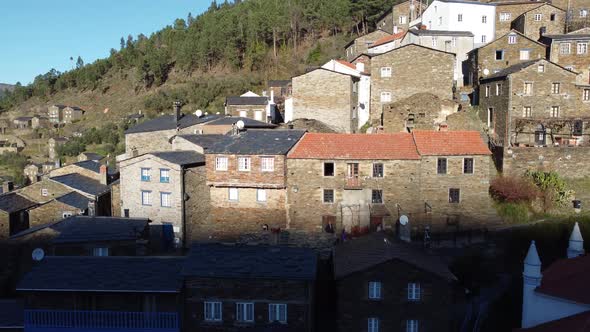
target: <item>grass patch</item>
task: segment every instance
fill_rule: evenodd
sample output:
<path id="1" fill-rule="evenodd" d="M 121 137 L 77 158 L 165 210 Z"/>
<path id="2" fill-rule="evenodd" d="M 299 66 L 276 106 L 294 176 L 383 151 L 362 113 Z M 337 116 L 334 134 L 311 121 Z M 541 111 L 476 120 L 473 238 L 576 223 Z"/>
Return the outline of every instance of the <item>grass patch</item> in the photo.
<path id="1" fill-rule="evenodd" d="M 530 210 L 528 204 L 524 203 L 496 203 L 496 208 L 499 215 L 507 222 L 513 224 L 517 224 L 528 223 L 530 220 L 530 216 L 529 214 Z"/>

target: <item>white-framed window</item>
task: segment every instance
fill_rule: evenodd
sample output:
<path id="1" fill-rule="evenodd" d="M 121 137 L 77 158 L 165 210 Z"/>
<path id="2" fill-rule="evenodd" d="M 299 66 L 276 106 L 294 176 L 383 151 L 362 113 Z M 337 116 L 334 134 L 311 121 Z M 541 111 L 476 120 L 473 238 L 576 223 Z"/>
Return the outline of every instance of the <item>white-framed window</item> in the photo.
<path id="1" fill-rule="evenodd" d="M 523 117 L 527 117 L 526 118 L 532 117 L 532 107 L 530 106 L 524 106 L 523 111 Z"/>
<path id="2" fill-rule="evenodd" d="M 442 16 L 438 18 L 438 24 L 440 27 L 443 23 L 443 19 Z"/>
<path id="3" fill-rule="evenodd" d="M 457 43 L 457 39 L 456 37 L 452 37 L 451 41 L 452 47 L 456 47 Z"/>
<path id="4" fill-rule="evenodd" d="M 161 192 L 160 195 L 161 207 L 171 207 L 171 193 L 167 192 Z"/>
<path id="5" fill-rule="evenodd" d="M 524 85 L 524 89 L 523 91 L 524 95 L 532 95 L 533 93 L 533 83 L 531 82 L 525 82 Z"/>
<path id="6" fill-rule="evenodd" d="M 462 22 L 463 20 L 463 14 L 458 14 L 457 19 L 458 22 Z"/>
<path id="7" fill-rule="evenodd" d="M 97 248 L 93 248 L 93 256 L 104 257 L 109 256 L 109 248 L 105 247 L 99 247 Z"/>
<path id="8" fill-rule="evenodd" d="M 516 44 L 517 42 L 517 36 L 516 34 L 512 34 L 508 36 L 508 43 L 511 44 Z"/>
<path id="9" fill-rule="evenodd" d="M 550 117 L 554 118 L 558 118 L 559 116 L 560 111 L 560 107 L 558 106 L 552 106 L 551 109 Z"/>
<path id="10" fill-rule="evenodd" d="M 403 15 L 400 15 L 398 19 L 399 24 L 402 25 L 406 24 L 407 22 L 407 16 Z"/>
<path id="11" fill-rule="evenodd" d="M 500 21 L 510 21 L 511 19 L 511 13 L 500 13 Z"/>
<path id="12" fill-rule="evenodd" d="M 44 188 L 42 188 L 41 191 L 41 195 L 44 197 L 48 196 L 48 189 Z"/>
<path id="13" fill-rule="evenodd" d="M 417 301 L 421 299 L 421 293 L 420 284 L 418 283 L 408 283 L 407 290 L 407 299 L 411 301 Z"/>
<path id="14" fill-rule="evenodd" d="M 406 320 L 406 332 L 419 332 L 419 324 L 418 320 Z"/>
<path id="15" fill-rule="evenodd" d="M 460 190 L 459 188 L 449 188 L 449 203 L 453 203 L 455 204 L 460 203 L 461 199 Z"/>
<path id="16" fill-rule="evenodd" d="M 163 183 L 169 183 L 170 181 L 170 170 L 168 169 L 160 169 L 160 182 Z"/>
<path id="17" fill-rule="evenodd" d="M 270 303 L 268 309 L 269 307 L 269 321 L 270 323 L 277 322 L 284 324 L 288 323 L 287 322 L 287 304 L 280 304 Z"/>
<path id="18" fill-rule="evenodd" d="M 560 54 L 570 54 L 571 52 L 571 43 L 561 43 L 560 46 Z"/>
<path id="19" fill-rule="evenodd" d="M 246 110 L 239 110 L 239 116 L 242 117 L 248 117 L 248 111 Z"/>
<path id="20" fill-rule="evenodd" d="M 205 301 L 204 304 L 204 320 L 207 321 L 222 321 L 222 303 L 217 301 Z"/>
<path id="21" fill-rule="evenodd" d="M 379 332 L 379 319 L 375 317 L 370 317 L 372 318 L 368 318 L 368 332 Z"/>
<path id="22" fill-rule="evenodd" d="M 590 101 L 590 89 L 584 89 L 583 92 L 582 100 L 585 101 Z"/>
<path id="23" fill-rule="evenodd" d="M 141 199 L 142 205 L 147 206 L 148 206 L 152 205 L 151 196 L 151 191 L 141 191 Z"/>
<path id="24" fill-rule="evenodd" d="M 239 157 L 238 160 L 238 170 L 241 171 L 250 171 L 251 169 L 251 158 L 249 157 Z"/>
<path id="25" fill-rule="evenodd" d="M 261 171 L 264 172 L 273 172 L 274 170 L 274 164 L 275 158 L 273 157 L 261 157 Z"/>
<path id="26" fill-rule="evenodd" d="M 391 102 L 391 92 L 382 91 L 380 95 L 380 100 L 382 103 Z"/>
<path id="27" fill-rule="evenodd" d="M 560 92 L 560 83 L 556 82 L 553 82 L 551 88 L 552 94 L 559 94 Z"/>
<path id="28" fill-rule="evenodd" d="M 543 64 L 539 64 L 538 67 L 538 72 L 540 72 L 541 73 L 545 71 L 545 65 Z"/>
<path id="29" fill-rule="evenodd" d="M 231 201 L 239 201 L 239 193 L 238 188 L 231 187 L 229 188 L 228 189 L 228 200 Z"/>
<path id="30" fill-rule="evenodd" d="M 381 298 L 381 289 L 382 283 L 377 281 L 370 281 L 368 284 L 368 298 L 374 300 L 382 299 Z"/>
<path id="31" fill-rule="evenodd" d="M 258 203 L 259 202 L 266 202 L 267 200 L 267 193 L 265 189 L 257 189 L 256 195 Z"/>
<path id="32" fill-rule="evenodd" d="M 474 159 L 472 158 L 464 158 L 463 161 L 463 173 L 466 174 L 474 174 Z"/>
<path id="33" fill-rule="evenodd" d="M 521 49 L 520 52 L 520 60 L 529 60 L 530 58 L 531 50 L 527 49 Z"/>
<path id="34" fill-rule="evenodd" d="M 482 16 L 482 23 L 485 24 L 487 23 L 487 16 L 483 15 L 485 16 Z"/>
<path id="35" fill-rule="evenodd" d="M 392 71 L 391 67 L 383 67 L 380 69 L 381 75 L 381 77 L 391 77 L 392 75 Z"/>
<path id="36" fill-rule="evenodd" d="M 250 302 L 240 302 L 236 303 L 236 321 L 241 322 L 253 322 L 254 320 L 254 304 Z"/>
<path id="37" fill-rule="evenodd" d="M 435 36 L 431 37 L 432 39 L 432 45 L 433 49 L 435 47 L 437 47 L 437 42 L 438 38 Z"/>
<path id="38" fill-rule="evenodd" d="M 482 43 L 486 43 L 487 41 L 487 37 L 486 35 L 482 35 L 481 37 L 481 41 Z"/>
<path id="39" fill-rule="evenodd" d="M 141 181 L 145 182 L 149 182 L 151 178 L 151 169 L 149 168 L 141 168 Z"/>
<path id="40" fill-rule="evenodd" d="M 502 89 L 503 85 L 501 83 L 497 83 L 496 86 L 496 96 L 498 96 L 502 95 Z"/>
<path id="41" fill-rule="evenodd" d="M 227 171 L 228 169 L 228 158 L 226 157 L 216 157 L 215 169 L 218 171 Z"/>
<path id="42" fill-rule="evenodd" d="M 534 15 L 534 21 L 541 21 L 542 19 L 542 14 L 540 13 L 538 13 Z"/>
<path id="43" fill-rule="evenodd" d="M 579 16 L 582 18 L 584 18 L 588 16 L 588 11 L 589 13 L 588 9 L 581 9 L 579 13 Z"/>
<path id="44" fill-rule="evenodd" d="M 578 43 L 577 44 L 577 54 L 586 54 L 588 51 L 588 43 L 586 42 L 580 42 Z"/>
<path id="45" fill-rule="evenodd" d="M 485 96 L 486 98 L 490 96 L 490 93 L 491 89 L 490 85 L 486 85 L 485 88 Z"/>

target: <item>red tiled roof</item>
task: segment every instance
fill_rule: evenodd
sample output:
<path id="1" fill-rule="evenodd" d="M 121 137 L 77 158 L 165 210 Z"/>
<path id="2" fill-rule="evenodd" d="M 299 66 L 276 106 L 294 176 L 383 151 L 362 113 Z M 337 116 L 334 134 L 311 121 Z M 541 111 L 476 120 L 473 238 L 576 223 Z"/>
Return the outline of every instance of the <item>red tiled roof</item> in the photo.
<path id="1" fill-rule="evenodd" d="M 582 313 L 552 321 L 529 328 L 523 329 L 514 329 L 515 332 L 583 332 L 590 331 L 590 310 Z"/>
<path id="2" fill-rule="evenodd" d="M 413 131 L 413 135 L 417 149 L 420 155 L 428 156 L 447 155 L 490 155 L 491 153 L 489 149 L 481 137 L 479 132 L 475 131 Z"/>
<path id="3" fill-rule="evenodd" d="M 353 69 L 356 70 L 356 66 L 353 64 L 347 61 L 343 60 L 335 60 L 341 64 Z"/>
<path id="4" fill-rule="evenodd" d="M 372 48 L 373 47 L 379 46 L 398 39 L 402 38 L 406 33 L 405 31 L 401 30 L 401 31 L 395 34 L 388 36 L 383 37 L 375 41 L 373 45 L 369 46 Z"/>
<path id="5" fill-rule="evenodd" d="M 557 261 L 544 271 L 541 284 L 535 291 L 548 295 L 584 304 L 590 304 L 590 289 L 587 284 L 590 279 L 590 255 L 585 255 L 574 258 L 564 259 Z"/>
<path id="6" fill-rule="evenodd" d="M 420 159 L 413 141 L 411 134 L 407 133 L 377 134 L 348 134 L 326 133 L 306 133 L 296 146 L 288 153 L 288 158 L 295 159 L 371 159 L 375 160 L 384 159 L 389 159 L 400 160 L 405 159 L 416 160 Z"/>

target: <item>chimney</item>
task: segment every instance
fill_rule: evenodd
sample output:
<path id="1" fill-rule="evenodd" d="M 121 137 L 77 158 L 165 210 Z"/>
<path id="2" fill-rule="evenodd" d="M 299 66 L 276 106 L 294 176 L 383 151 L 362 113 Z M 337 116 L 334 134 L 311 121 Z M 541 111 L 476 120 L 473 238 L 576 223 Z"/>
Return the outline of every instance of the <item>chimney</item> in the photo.
<path id="1" fill-rule="evenodd" d="M 103 185 L 107 185 L 108 183 L 108 169 L 107 165 L 101 165 L 99 169 L 100 177 L 100 183 Z"/>
<path id="2" fill-rule="evenodd" d="M 14 183 L 11 181 L 4 181 L 2 185 L 2 193 L 6 193 L 10 192 L 14 190 Z"/>
<path id="3" fill-rule="evenodd" d="M 365 70 L 365 64 L 361 62 L 357 62 L 356 65 L 356 70 L 360 72 L 364 72 Z"/>
<path id="4" fill-rule="evenodd" d="M 178 123 L 181 117 L 181 102 L 179 101 L 175 101 L 173 104 L 175 120 L 176 123 Z"/>
<path id="5" fill-rule="evenodd" d="M 88 216 L 96 216 L 96 202 L 92 200 L 88 202 Z"/>
<path id="6" fill-rule="evenodd" d="M 270 104 L 275 104 L 274 95 L 274 91 L 272 90 L 270 90 Z"/>
<path id="7" fill-rule="evenodd" d="M 288 129 L 294 129 L 294 125 L 291 123 L 288 124 Z"/>
<path id="8" fill-rule="evenodd" d="M 448 131 L 448 127 L 447 123 L 446 123 L 442 122 L 444 123 L 439 124 L 439 131 L 444 132 Z"/>

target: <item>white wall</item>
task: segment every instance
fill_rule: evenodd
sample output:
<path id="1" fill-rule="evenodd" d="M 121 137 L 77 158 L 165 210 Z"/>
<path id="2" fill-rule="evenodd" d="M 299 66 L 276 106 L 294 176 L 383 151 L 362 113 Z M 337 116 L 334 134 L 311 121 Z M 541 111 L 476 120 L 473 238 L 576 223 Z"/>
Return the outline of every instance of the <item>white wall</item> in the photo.
<path id="1" fill-rule="evenodd" d="M 284 121 L 285 123 L 289 122 L 293 120 L 293 97 L 290 97 L 285 99 L 284 104 L 285 109 L 284 112 Z"/>
<path id="2" fill-rule="evenodd" d="M 359 86 L 358 102 L 359 104 L 357 108 L 358 112 L 358 127 L 359 129 L 369 120 L 370 116 L 371 92 L 371 79 L 369 75 L 362 75 L 360 79 Z"/>

